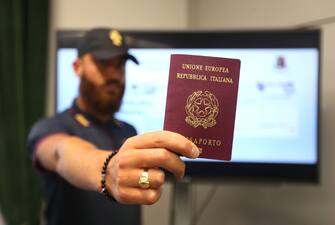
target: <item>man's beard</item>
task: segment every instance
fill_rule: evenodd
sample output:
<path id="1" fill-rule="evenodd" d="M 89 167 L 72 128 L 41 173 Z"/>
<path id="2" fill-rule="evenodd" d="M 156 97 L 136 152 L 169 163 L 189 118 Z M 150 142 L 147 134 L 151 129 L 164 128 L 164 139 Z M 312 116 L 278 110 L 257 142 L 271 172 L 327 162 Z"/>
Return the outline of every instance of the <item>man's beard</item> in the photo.
<path id="1" fill-rule="evenodd" d="M 103 115 L 112 115 L 119 110 L 124 92 L 125 87 L 123 83 L 118 80 L 114 79 L 107 81 L 102 85 L 98 86 L 94 84 L 94 83 L 87 79 L 85 74 L 81 77 L 80 86 L 80 94 L 89 110 L 91 113 Z"/>

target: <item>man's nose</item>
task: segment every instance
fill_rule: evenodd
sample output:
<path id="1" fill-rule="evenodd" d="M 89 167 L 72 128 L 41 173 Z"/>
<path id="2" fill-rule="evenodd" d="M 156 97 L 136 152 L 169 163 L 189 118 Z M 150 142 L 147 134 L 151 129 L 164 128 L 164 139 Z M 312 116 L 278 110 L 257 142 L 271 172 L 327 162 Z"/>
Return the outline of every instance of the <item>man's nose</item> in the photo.
<path id="1" fill-rule="evenodd" d="M 123 79 L 124 75 L 124 69 L 119 67 L 109 67 L 105 68 L 105 69 L 103 73 L 105 78 L 108 79 Z"/>

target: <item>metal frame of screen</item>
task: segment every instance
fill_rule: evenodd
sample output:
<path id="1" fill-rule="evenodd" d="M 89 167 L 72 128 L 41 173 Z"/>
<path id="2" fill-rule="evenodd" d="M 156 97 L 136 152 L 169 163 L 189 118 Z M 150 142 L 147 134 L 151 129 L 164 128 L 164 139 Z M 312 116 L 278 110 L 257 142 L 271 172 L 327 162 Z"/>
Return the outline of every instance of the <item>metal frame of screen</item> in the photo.
<path id="1" fill-rule="evenodd" d="M 270 30 L 260 31 L 255 31 L 124 31 L 131 48 L 317 48 L 319 53 L 318 105 L 317 119 L 319 122 L 320 97 L 320 50 L 321 30 Z M 318 151 L 316 164 L 306 164 L 254 163 L 199 162 L 186 162 L 186 175 L 195 180 L 203 181 L 210 180 L 220 181 L 233 180 L 245 181 L 247 180 L 258 181 L 285 182 L 308 182 L 319 183 L 320 155 L 320 144 L 319 140 L 320 132 L 320 122 L 317 123 L 317 141 Z M 81 36 L 83 31 L 57 31 L 57 48 L 72 48 L 76 46 L 76 42 Z"/>

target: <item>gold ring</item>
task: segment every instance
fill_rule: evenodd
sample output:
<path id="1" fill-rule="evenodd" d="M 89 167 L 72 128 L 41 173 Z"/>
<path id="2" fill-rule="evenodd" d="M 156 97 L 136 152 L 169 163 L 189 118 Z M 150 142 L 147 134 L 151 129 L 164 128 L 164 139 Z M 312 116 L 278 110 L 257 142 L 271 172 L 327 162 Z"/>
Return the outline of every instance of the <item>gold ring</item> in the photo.
<path id="1" fill-rule="evenodd" d="M 149 176 L 148 170 L 144 170 L 141 175 L 138 182 L 139 186 L 144 189 L 148 189 L 150 187 Z"/>

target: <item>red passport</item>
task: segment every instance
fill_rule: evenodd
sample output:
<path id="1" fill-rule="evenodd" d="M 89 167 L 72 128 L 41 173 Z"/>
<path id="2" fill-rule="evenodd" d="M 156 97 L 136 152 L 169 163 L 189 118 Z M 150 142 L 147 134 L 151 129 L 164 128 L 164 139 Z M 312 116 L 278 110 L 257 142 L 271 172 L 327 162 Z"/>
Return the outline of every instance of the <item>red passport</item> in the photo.
<path id="1" fill-rule="evenodd" d="M 238 90 L 240 67 L 240 60 L 236 59 L 176 54 L 171 56 L 169 77 L 165 115 L 164 126 L 164 130 L 174 131 L 183 135 L 196 144 L 202 152 L 198 158 L 204 158 L 224 160 L 230 160 L 232 149 L 236 108 Z"/>

